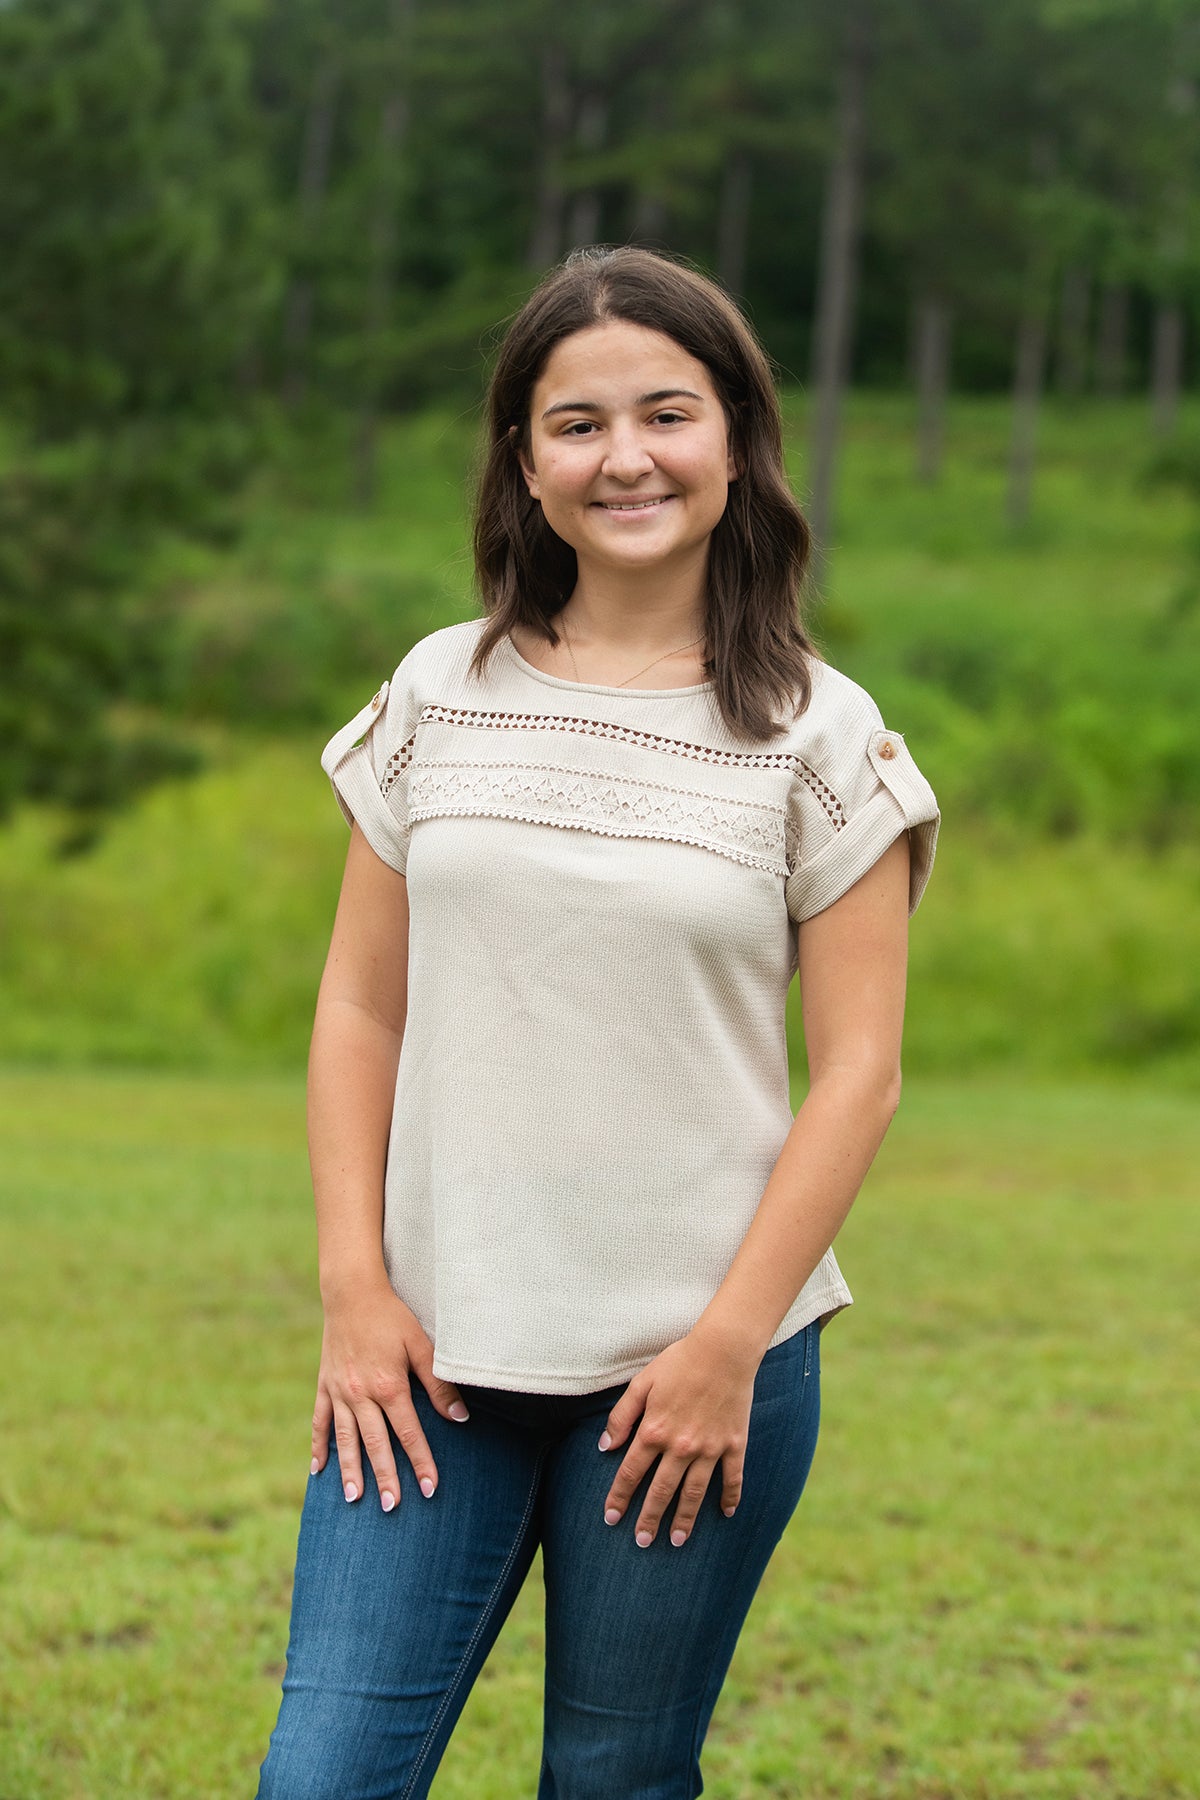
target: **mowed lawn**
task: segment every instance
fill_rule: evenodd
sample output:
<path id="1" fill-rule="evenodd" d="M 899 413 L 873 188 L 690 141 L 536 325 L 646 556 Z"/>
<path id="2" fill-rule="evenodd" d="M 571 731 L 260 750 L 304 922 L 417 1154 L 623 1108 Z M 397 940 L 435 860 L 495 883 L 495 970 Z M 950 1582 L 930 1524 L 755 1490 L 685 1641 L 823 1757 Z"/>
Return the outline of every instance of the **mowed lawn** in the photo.
<path id="1" fill-rule="evenodd" d="M 1185 1094 L 978 1080 L 912 1084 L 878 1165 L 838 1246 L 858 1302 L 823 1338 L 825 1424 L 809 1491 L 768 1573 L 715 1718 L 706 1757 L 707 1793 L 722 1800 L 1002 1800 L 1156 1800 L 1200 1794 L 1200 1558 L 1197 1554 L 1196 1301 L 1200 1109 Z M 250 1795 L 276 1707 L 296 1523 L 305 1480 L 318 1314 L 298 1081 L 11 1072 L 0 1080 L 0 1318 L 4 1335 L 0 1543 L 0 1800 L 227 1800 Z M 535 1576 L 478 1687 L 434 1789 L 439 1800 L 533 1800 L 538 1756 L 540 1620 Z"/>

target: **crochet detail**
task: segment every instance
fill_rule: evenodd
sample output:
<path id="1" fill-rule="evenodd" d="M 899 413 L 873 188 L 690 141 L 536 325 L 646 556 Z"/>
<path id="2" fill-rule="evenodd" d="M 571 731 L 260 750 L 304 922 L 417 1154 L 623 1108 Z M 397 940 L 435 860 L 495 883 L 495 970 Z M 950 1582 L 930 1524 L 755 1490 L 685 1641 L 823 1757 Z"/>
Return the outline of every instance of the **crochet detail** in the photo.
<path id="1" fill-rule="evenodd" d="M 488 816 L 588 830 L 602 835 L 667 840 L 706 848 L 746 865 L 787 876 L 783 809 L 755 802 L 724 800 L 707 793 L 611 774 L 589 774 L 554 764 L 482 764 L 448 761 L 417 764 L 409 781 L 408 820 L 458 815 Z"/>
<path id="2" fill-rule="evenodd" d="M 717 766 L 753 769 L 787 769 L 800 778 L 815 796 L 836 832 L 846 827 L 846 813 L 836 794 L 801 757 L 791 752 L 745 752 L 713 748 L 622 725 L 612 721 L 562 715 L 475 709 L 428 703 L 422 708 L 416 729 L 388 759 L 380 784 L 385 797 L 412 763 L 417 735 L 422 724 L 438 722 L 474 729 L 564 732 L 613 740 L 663 754 Z"/>

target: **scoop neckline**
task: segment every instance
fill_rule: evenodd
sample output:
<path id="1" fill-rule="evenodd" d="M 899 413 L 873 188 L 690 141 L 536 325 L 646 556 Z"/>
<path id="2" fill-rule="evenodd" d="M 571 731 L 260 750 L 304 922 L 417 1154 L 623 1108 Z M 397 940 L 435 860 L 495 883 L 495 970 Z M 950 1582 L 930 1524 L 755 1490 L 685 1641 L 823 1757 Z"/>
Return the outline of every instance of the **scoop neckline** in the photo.
<path id="1" fill-rule="evenodd" d="M 528 675 L 536 680 L 556 688 L 620 696 L 638 695 L 649 698 L 659 698 L 694 695 L 711 691 L 716 685 L 711 679 L 702 683 L 661 689 L 581 682 L 557 677 L 538 669 L 526 660 L 517 649 L 510 636 L 505 632 L 502 642 L 512 660 Z"/>

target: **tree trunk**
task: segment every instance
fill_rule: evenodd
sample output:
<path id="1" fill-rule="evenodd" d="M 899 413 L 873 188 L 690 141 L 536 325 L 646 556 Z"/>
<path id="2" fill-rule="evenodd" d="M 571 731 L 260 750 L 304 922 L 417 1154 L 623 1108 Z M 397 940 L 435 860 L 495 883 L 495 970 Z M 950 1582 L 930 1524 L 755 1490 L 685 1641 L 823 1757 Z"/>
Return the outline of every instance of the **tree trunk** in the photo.
<path id="1" fill-rule="evenodd" d="M 866 92 L 870 53 L 869 37 L 864 7 L 856 6 L 848 22 L 839 63 L 834 150 L 828 171 L 822 226 L 812 369 L 814 408 L 810 433 L 808 518 L 814 538 L 812 580 L 819 593 L 827 571 L 828 546 L 833 522 L 833 497 L 842 392 L 849 372 L 866 125 Z"/>
<path id="2" fill-rule="evenodd" d="M 745 291 L 749 215 L 752 175 L 749 153 L 743 148 L 729 150 L 724 162 L 719 200 L 717 235 L 717 275 L 722 286 L 732 295 L 741 296 Z"/>
<path id="3" fill-rule="evenodd" d="M 1013 418 L 1006 514 L 1009 525 L 1015 529 L 1023 526 L 1029 517 L 1035 459 L 1036 427 L 1044 376 L 1046 325 L 1044 308 L 1031 303 L 1022 315 L 1018 326 L 1013 397 Z"/>
<path id="4" fill-rule="evenodd" d="M 1182 306 L 1178 301 L 1163 299 L 1156 307 L 1154 323 L 1151 381 L 1152 423 L 1154 434 L 1161 439 L 1171 435 L 1176 425 L 1182 381 L 1184 338 L 1184 319 Z"/>
<path id="5" fill-rule="evenodd" d="M 1088 333 L 1090 307 L 1090 283 L 1087 271 L 1078 265 L 1071 265 L 1064 272 L 1060 296 L 1056 366 L 1056 386 L 1063 396 L 1077 397 L 1084 391 L 1086 376 Z"/>
<path id="6" fill-rule="evenodd" d="M 542 99 L 542 138 L 534 216 L 527 252 L 527 265 L 539 273 L 555 262 L 561 253 L 565 196 L 562 168 L 563 156 L 571 124 L 572 98 L 566 52 L 560 44 L 550 43 L 543 48 L 541 60 Z"/>
<path id="7" fill-rule="evenodd" d="M 1051 251 L 1045 240 L 1036 231 L 1031 239 L 1023 309 L 1017 327 L 1013 395 L 1013 413 L 1005 516 L 1011 528 L 1018 529 L 1027 522 L 1031 505 L 1038 413 L 1045 380 L 1049 305 L 1052 272 Z M 1034 187 L 1042 189 L 1056 176 L 1057 150 L 1053 139 L 1046 132 L 1037 132 L 1030 144 L 1030 171 Z"/>
<path id="8" fill-rule="evenodd" d="M 1105 285 L 1101 295 L 1095 357 L 1095 383 L 1097 392 L 1108 398 L 1117 398 L 1124 390 L 1126 381 L 1127 347 L 1129 316 L 1129 289 L 1124 283 Z"/>
<path id="9" fill-rule="evenodd" d="M 378 419 L 383 388 L 387 330 L 394 286 L 400 165 L 398 156 L 410 121 L 405 60 L 415 0 L 393 0 L 394 40 L 398 52 L 395 85 L 386 96 L 381 109 L 378 154 L 379 160 L 370 233 L 370 259 L 364 335 L 365 363 L 355 444 L 355 497 L 360 507 L 368 507 L 374 499 L 377 481 L 377 451 Z"/>
<path id="10" fill-rule="evenodd" d="M 311 272 L 302 265 L 311 250 L 312 241 L 328 184 L 340 69 L 336 56 L 331 55 L 321 63 L 315 74 L 306 116 L 298 188 L 298 249 L 301 268 L 292 277 L 285 299 L 283 330 L 284 375 L 282 392 L 285 406 L 292 409 L 303 400 L 307 378 L 307 354 L 314 309 L 314 286 Z"/>
<path id="11" fill-rule="evenodd" d="M 944 301 L 934 293 L 925 291 L 917 299 L 914 321 L 914 371 L 917 393 L 917 478 L 922 484 L 933 485 L 939 480 L 943 452 L 945 411 L 949 380 L 950 313 Z"/>
<path id="12" fill-rule="evenodd" d="M 1184 313 L 1179 294 L 1181 282 L 1187 278 L 1191 218 L 1188 150 L 1194 143 L 1193 116 L 1197 109 L 1196 57 L 1200 47 L 1200 22 L 1183 14 L 1176 35 L 1176 53 L 1165 96 L 1166 111 L 1175 119 L 1176 159 L 1172 177 L 1163 198 L 1159 256 L 1163 277 L 1156 300 L 1151 361 L 1151 413 L 1153 434 L 1160 439 L 1170 436 L 1176 427 L 1183 369 Z"/>
<path id="13" fill-rule="evenodd" d="M 573 196 L 568 219 L 567 234 L 569 248 L 591 245 L 599 241 L 601 218 L 601 194 L 595 186 L 579 189 Z M 575 142 L 582 155 L 592 155 L 601 148 L 607 135 L 609 108 L 605 96 L 589 93 L 580 103 L 576 125 Z"/>

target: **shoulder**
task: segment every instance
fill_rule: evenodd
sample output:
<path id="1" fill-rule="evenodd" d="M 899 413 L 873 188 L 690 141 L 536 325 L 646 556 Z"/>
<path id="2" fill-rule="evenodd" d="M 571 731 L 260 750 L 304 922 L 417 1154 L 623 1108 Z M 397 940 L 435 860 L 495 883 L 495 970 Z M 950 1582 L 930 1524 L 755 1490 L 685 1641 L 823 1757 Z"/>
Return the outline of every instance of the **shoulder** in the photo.
<path id="1" fill-rule="evenodd" d="M 426 685 L 465 675 L 487 620 L 482 618 L 475 618 L 438 629 L 422 638 L 413 645 L 399 664 L 392 678 L 392 685 Z"/>
<path id="2" fill-rule="evenodd" d="M 811 766 L 832 770 L 857 763 L 870 736 L 884 727 L 878 705 L 868 691 L 830 664 L 813 657 L 811 664 L 812 691 L 807 708 L 787 723 L 786 735 L 779 744 Z"/>

